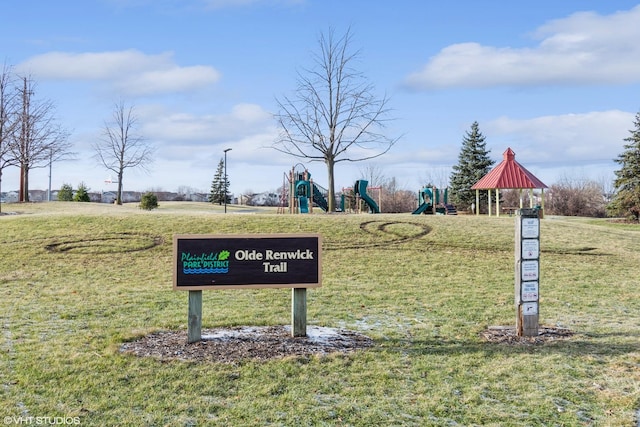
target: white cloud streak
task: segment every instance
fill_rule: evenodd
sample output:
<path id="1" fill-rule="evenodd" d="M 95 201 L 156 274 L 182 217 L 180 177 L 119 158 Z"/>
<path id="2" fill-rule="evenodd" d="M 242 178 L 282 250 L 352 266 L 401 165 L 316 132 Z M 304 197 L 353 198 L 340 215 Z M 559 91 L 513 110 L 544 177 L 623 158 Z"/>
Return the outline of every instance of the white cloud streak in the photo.
<path id="1" fill-rule="evenodd" d="M 425 90 L 452 87 L 486 87 L 520 85 L 539 85 L 622 84 L 640 81 L 640 43 L 640 5 L 630 10 L 603 16 L 590 12 L 575 13 L 566 18 L 552 21 L 535 30 L 534 39 L 541 40 L 536 46 L 524 48 L 485 46 L 473 42 L 450 45 L 441 50 L 419 71 L 408 76 L 405 81 L 408 87 L 415 90 Z"/>
<path id="2" fill-rule="evenodd" d="M 152 109 L 146 110 L 141 118 L 144 123 L 142 131 L 148 138 L 164 141 L 168 143 L 211 144 L 216 144 L 228 141 L 241 139 L 252 135 L 264 133 L 269 128 L 274 125 L 271 114 L 254 104 L 240 104 L 233 107 L 231 111 L 225 114 L 198 115 L 186 113 L 173 113 L 165 111 L 161 108 L 156 110 Z"/>
<path id="3" fill-rule="evenodd" d="M 551 164 L 583 164 L 610 163 L 622 150 L 625 138 L 629 136 L 629 130 L 632 126 L 634 114 L 617 110 L 600 112 L 592 112 L 581 114 L 569 114 L 553 116 L 543 116 L 524 120 L 502 117 L 483 124 L 483 132 L 494 147 L 499 145 L 502 150 L 510 146 L 517 154 L 521 154 L 533 162 Z"/>
<path id="4" fill-rule="evenodd" d="M 216 83 L 221 77 L 219 72 L 213 67 L 200 65 L 186 67 L 177 65 L 173 60 L 173 53 L 167 52 L 155 55 L 150 55 L 133 49 L 120 51 L 79 53 L 53 52 L 35 56 L 15 67 L 17 71 L 36 75 L 37 79 L 96 81 L 102 81 L 126 95 L 151 95 L 192 91 Z"/>

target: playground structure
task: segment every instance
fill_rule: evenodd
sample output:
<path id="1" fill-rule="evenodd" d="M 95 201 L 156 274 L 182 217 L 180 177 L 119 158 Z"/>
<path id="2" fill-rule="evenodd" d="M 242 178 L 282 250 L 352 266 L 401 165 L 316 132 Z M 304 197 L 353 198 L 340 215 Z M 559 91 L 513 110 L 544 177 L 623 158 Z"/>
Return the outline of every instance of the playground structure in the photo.
<path id="1" fill-rule="evenodd" d="M 306 168 L 303 170 L 297 169 L 295 165 L 291 170 L 287 179 L 289 186 L 288 192 L 289 193 L 285 194 L 285 184 L 283 181 L 283 193 L 281 197 L 282 205 L 279 212 L 284 212 L 285 202 L 288 194 L 288 200 L 289 213 L 293 214 L 298 213 L 312 213 L 313 209 L 314 203 L 324 211 L 328 211 L 328 203 L 326 198 L 328 193 L 326 189 L 314 183 L 309 172 Z"/>
<path id="2" fill-rule="evenodd" d="M 448 203 L 448 188 L 440 189 L 433 187 L 423 187 L 418 193 L 418 208 L 411 213 L 415 215 L 422 214 L 456 215 L 457 215 L 457 211 L 454 205 Z"/>
<path id="3" fill-rule="evenodd" d="M 350 209 L 357 213 L 364 211 L 361 205 L 364 204 L 369 213 L 373 213 L 375 214 L 380 213 L 380 205 L 381 187 L 368 187 L 368 180 L 357 180 L 353 188 L 342 189 L 341 202 L 340 206 L 342 211 L 345 212 Z M 375 201 L 366 190 L 378 190 L 378 202 Z M 348 203 L 350 199 L 354 199 L 354 203 Z"/>
<path id="4" fill-rule="evenodd" d="M 289 214 L 305 213 L 303 214 L 313 213 L 314 204 L 325 212 L 328 212 L 328 190 L 314 183 L 310 172 L 300 164 L 292 167 L 289 172 L 284 174 L 282 187 L 280 197 L 280 205 L 278 209 L 278 213 L 285 213 L 287 206 Z M 368 181 L 364 180 L 357 180 L 353 188 L 349 188 L 347 192 L 343 188 L 343 192 L 341 200 L 340 209 L 345 213 L 345 198 L 355 197 L 355 203 L 356 211 L 362 211 L 359 205 L 364 204 L 370 213 L 380 213 L 379 202 L 378 203 L 367 193 L 368 185 Z M 378 189 L 378 198 L 379 200 L 381 187 L 369 187 L 369 189 Z M 352 193 L 352 197 L 344 193 Z"/>

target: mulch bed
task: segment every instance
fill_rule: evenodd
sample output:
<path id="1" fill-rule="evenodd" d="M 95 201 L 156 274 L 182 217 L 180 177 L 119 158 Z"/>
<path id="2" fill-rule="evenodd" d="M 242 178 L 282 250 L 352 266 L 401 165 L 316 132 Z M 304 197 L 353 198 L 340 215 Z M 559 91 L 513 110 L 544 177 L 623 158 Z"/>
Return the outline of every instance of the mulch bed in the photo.
<path id="1" fill-rule="evenodd" d="M 187 331 L 164 331 L 152 333 L 121 345 L 120 352 L 141 357 L 151 357 L 164 361 L 172 360 L 227 363 L 236 363 L 243 360 L 253 360 L 264 361 L 278 358 L 320 356 L 332 354 L 344 354 L 373 347 L 374 342 L 371 338 L 354 331 L 313 326 L 307 327 L 307 337 L 292 337 L 288 326 L 246 327 L 208 329 L 202 331 L 202 340 L 191 344 L 187 343 Z M 487 342 L 496 344 L 533 346 L 545 344 L 567 339 L 575 334 L 567 328 L 540 326 L 538 335 L 533 337 L 518 337 L 514 326 L 491 326 L 480 333 L 480 337 Z"/>
<path id="2" fill-rule="evenodd" d="M 202 341 L 188 344 L 186 331 L 166 331 L 153 333 L 122 345 L 119 351 L 142 357 L 152 357 L 163 360 L 204 361 L 226 363 L 233 363 L 243 360 L 265 360 L 295 356 L 327 355 L 333 353 L 348 353 L 373 346 L 373 340 L 366 336 L 353 331 L 307 326 L 307 337 L 291 337 L 290 327 L 282 326 L 268 326 L 264 327 L 245 327 L 210 329 L 202 331 Z"/>
<path id="3" fill-rule="evenodd" d="M 498 344 L 519 345 L 538 345 L 567 339 L 574 335 L 572 331 L 565 328 L 541 326 L 539 327 L 537 336 L 527 337 L 517 335 L 515 326 L 491 326 L 486 330 L 482 331 L 480 335 L 485 341 Z"/>

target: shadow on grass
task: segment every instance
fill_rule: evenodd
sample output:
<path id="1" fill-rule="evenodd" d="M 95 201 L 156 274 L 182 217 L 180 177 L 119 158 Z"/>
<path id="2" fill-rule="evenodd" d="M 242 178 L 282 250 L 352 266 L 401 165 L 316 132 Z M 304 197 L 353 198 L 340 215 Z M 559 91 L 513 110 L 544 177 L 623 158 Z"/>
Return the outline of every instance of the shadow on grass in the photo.
<path id="1" fill-rule="evenodd" d="M 613 254 L 604 252 L 598 252 L 601 248 L 592 247 L 564 248 L 546 248 L 540 252 L 547 254 L 562 255 L 568 255 L 589 256 L 598 257 L 605 256 L 609 257 L 614 255 Z"/>
<path id="2" fill-rule="evenodd" d="M 138 233 L 113 233 L 102 235 L 92 235 L 57 238 L 61 239 L 47 244 L 43 247 L 49 252 L 83 254 L 89 254 L 91 255 L 102 254 L 125 253 L 149 250 L 164 243 L 164 239 L 160 236 Z"/>
<path id="3" fill-rule="evenodd" d="M 479 353 L 490 356 L 501 355 L 540 354 L 558 353 L 571 357 L 588 355 L 607 356 L 619 356 L 640 351 L 640 333 L 624 334 L 604 334 L 597 336 L 604 339 L 591 339 L 594 334 L 577 334 L 570 338 L 537 344 L 519 344 L 497 343 L 483 341 L 446 339 L 441 338 L 408 340 L 404 339 L 393 339 L 377 340 L 377 345 L 371 351 L 394 351 L 406 353 L 416 356 L 421 355 L 437 355 L 454 356 L 460 354 L 468 354 Z M 623 336 L 628 337 L 635 342 L 616 343 L 607 338 L 612 336 Z"/>
<path id="4" fill-rule="evenodd" d="M 432 228 L 427 225 L 403 221 L 368 221 L 360 224 L 360 228 L 363 232 L 383 239 L 373 242 L 369 242 L 355 243 L 351 242 L 343 244 L 339 243 L 329 244 L 325 243 L 322 249 L 327 250 L 362 249 L 365 248 L 385 248 L 392 244 L 400 244 L 417 240 L 425 236 L 431 232 Z M 393 227 L 403 227 L 404 231 L 401 233 Z"/>

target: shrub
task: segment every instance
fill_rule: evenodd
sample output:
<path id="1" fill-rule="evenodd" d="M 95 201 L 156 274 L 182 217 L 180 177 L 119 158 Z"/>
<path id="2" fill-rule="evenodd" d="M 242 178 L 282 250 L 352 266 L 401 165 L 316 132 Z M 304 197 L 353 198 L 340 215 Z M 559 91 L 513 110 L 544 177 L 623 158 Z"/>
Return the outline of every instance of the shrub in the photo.
<path id="1" fill-rule="evenodd" d="M 58 193 L 57 197 L 58 201 L 72 201 L 73 199 L 73 190 L 71 185 L 69 184 L 63 184 Z"/>
<path id="2" fill-rule="evenodd" d="M 82 181 L 79 186 L 73 200 L 77 202 L 90 202 L 90 198 L 88 192 L 88 188 Z"/>
<path id="3" fill-rule="evenodd" d="M 142 209 L 147 210 L 152 210 L 158 208 L 158 199 L 157 197 L 154 193 L 148 192 L 141 197 L 140 205 L 138 206 Z"/>
<path id="4" fill-rule="evenodd" d="M 552 215 L 597 217 L 604 217 L 606 213 L 605 209 L 606 203 L 604 196 L 604 191 L 601 184 L 587 179 L 573 179 L 564 178 L 558 183 L 551 186 L 547 194 L 545 206 L 548 213 Z"/>

